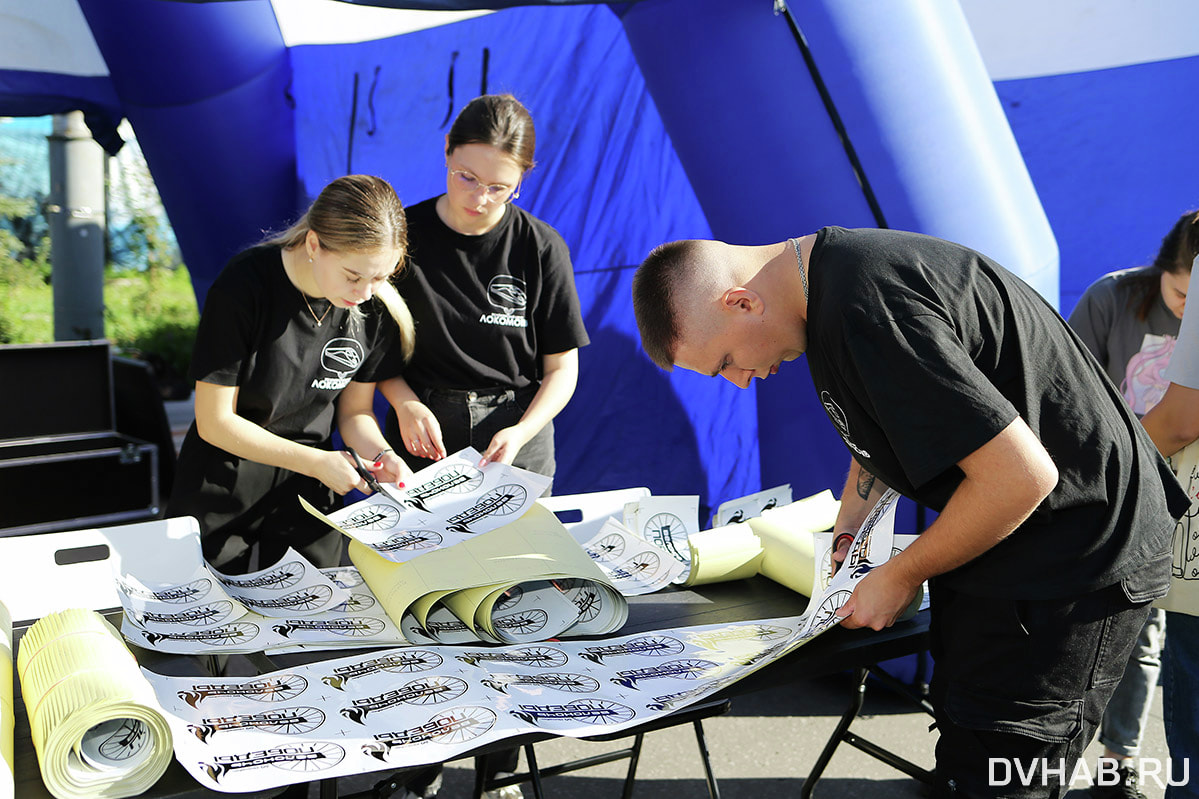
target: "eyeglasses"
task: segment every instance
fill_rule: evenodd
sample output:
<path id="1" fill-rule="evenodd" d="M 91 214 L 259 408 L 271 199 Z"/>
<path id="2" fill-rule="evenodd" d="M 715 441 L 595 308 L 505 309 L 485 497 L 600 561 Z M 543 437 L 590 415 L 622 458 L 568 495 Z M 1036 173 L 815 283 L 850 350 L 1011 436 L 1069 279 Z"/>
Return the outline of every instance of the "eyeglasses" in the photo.
<path id="1" fill-rule="evenodd" d="M 488 202 L 507 203 L 519 197 L 519 183 L 514 187 L 503 184 L 483 184 L 477 177 L 467 170 L 457 169 L 450 169 L 449 173 L 459 188 L 468 193 L 473 194 L 481 187 L 485 190 L 484 195 Z"/>

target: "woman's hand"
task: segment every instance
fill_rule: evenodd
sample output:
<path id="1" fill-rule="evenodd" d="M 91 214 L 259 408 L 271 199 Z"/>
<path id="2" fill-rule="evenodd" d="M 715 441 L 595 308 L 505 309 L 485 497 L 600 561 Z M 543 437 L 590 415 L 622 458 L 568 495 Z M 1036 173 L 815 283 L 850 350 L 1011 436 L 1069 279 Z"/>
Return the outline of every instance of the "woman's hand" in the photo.
<path id="1" fill-rule="evenodd" d="M 413 478 L 413 473 L 406 463 L 393 450 L 387 450 L 381 453 L 376 463 L 366 465 L 375 473 L 376 479 L 380 482 L 390 482 L 402 487 Z"/>
<path id="2" fill-rule="evenodd" d="M 369 494 L 370 490 L 365 481 L 358 473 L 348 453 L 343 451 L 322 451 L 316 460 L 316 467 L 310 476 L 318 480 L 339 495 L 344 495 L 355 489 Z"/>
<path id="3" fill-rule="evenodd" d="M 511 465 L 523 446 L 531 439 L 533 435 L 526 433 L 526 427 L 519 423 L 497 431 L 483 455 L 478 466 L 482 467 L 492 462 L 496 462 Z"/>
<path id="4" fill-rule="evenodd" d="M 395 406 L 399 425 L 405 449 L 414 456 L 434 460 L 440 460 L 446 456 L 440 425 L 431 410 L 424 404 L 416 400 L 408 400 Z"/>

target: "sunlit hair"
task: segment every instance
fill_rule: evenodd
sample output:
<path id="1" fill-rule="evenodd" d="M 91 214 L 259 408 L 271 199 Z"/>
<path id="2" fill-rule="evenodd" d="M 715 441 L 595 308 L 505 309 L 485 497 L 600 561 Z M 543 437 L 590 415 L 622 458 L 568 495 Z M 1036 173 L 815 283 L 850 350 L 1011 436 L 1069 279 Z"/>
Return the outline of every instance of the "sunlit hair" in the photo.
<path id="1" fill-rule="evenodd" d="M 667 372 L 673 369 L 676 352 L 682 332 L 681 314 L 676 302 L 676 294 L 681 294 L 691 278 L 698 256 L 696 241 L 676 241 L 657 246 L 639 266 L 632 280 L 633 307 L 644 350 L 653 362 Z"/>
<path id="2" fill-rule="evenodd" d="M 1131 273 L 1121 280 L 1133 286 L 1131 303 L 1135 305 L 1137 318 L 1144 321 L 1161 296 L 1161 277 L 1163 273 L 1178 275 L 1190 274 L 1193 262 L 1199 251 L 1199 211 L 1191 210 L 1181 215 L 1163 239 L 1158 254 L 1149 266 Z"/>
<path id="3" fill-rule="evenodd" d="M 302 217 L 286 230 L 268 237 L 263 243 L 291 250 L 303 246 L 309 230 L 317 235 L 321 249 L 332 252 L 371 253 L 393 249 L 399 254 L 396 278 L 404 267 L 407 250 L 407 227 L 403 207 L 393 187 L 383 178 L 365 175 L 348 175 L 337 178 L 326 186 Z M 383 282 L 373 296 L 384 305 L 399 329 L 401 349 L 405 360 L 411 357 L 414 345 L 414 326 L 412 316 L 405 302 L 396 290 L 392 280 Z M 351 312 L 351 324 L 361 324 L 361 311 L 355 307 Z"/>
<path id="4" fill-rule="evenodd" d="M 472 100 L 460 111 L 452 125 L 447 137 L 447 156 L 460 146 L 470 144 L 485 144 L 494 147 L 512 159 L 524 174 L 534 167 L 535 133 L 532 117 L 526 107 L 510 94 L 495 95 L 483 95 Z"/>

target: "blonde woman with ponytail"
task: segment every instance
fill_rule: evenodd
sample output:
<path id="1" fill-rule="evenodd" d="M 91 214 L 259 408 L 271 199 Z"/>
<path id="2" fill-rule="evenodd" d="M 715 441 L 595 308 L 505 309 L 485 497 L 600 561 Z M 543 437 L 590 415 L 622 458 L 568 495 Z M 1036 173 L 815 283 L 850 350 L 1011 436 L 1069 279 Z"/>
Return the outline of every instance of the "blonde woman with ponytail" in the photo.
<path id="1" fill-rule="evenodd" d="M 335 422 L 344 442 L 360 454 L 381 481 L 400 481 L 411 473 L 386 442 L 371 409 L 376 382 L 398 376 L 413 347 L 413 318 L 390 282 L 407 255 L 406 224 L 403 208 L 391 185 L 377 177 L 350 174 L 328 184 L 301 219 L 285 231 L 235 256 L 219 275 L 207 296 L 197 335 L 190 375 L 196 380 L 195 421 L 185 437 L 167 516 L 194 515 L 200 522 L 205 559 L 225 573 L 248 572 L 253 545 L 259 545 L 258 567 L 269 567 L 293 546 L 320 567 L 339 563 L 343 538 L 307 514 L 296 499 L 300 495 L 322 510 L 332 510 L 347 491 L 367 488 L 347 453 L 332 450 L 331 438 Z"/>

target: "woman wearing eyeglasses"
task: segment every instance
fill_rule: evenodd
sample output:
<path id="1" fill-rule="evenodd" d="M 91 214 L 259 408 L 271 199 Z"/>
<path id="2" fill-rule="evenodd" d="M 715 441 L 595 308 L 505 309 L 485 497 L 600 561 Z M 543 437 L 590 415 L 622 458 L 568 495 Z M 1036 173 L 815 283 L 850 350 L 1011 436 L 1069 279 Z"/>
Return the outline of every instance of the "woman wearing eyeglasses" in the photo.
<path id="1" fill-rule="evenodd" d="M 386 437 L 414 470 L 470 445 L 483 453 L 483 461 L 508 463 L 550 476 L 555 469 L 552 419 L 564 408 L 574 392 L 578 371 L 577 349 L 587 343 L 567 245 L 552 227 L 515 205 L 523 176 L 533 167 L 534 125 L 527 109 L 511 95 L 486 95 L 474 99 L 458 114 L 446 138 L 447 191 L 407 209 L 411 267 L 396 286 L 412 310 L 417 330 L 416 351 L 403 376 L 380 385 L 394 409 L 387 419 Z"/>

